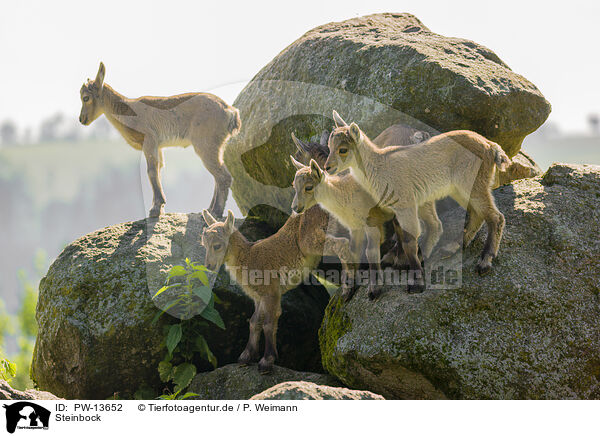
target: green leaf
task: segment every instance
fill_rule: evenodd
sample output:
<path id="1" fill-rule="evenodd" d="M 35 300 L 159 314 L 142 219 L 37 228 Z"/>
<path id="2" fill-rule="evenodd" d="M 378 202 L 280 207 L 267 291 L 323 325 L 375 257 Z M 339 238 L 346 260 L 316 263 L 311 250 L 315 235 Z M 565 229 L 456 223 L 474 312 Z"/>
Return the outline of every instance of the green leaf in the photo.
<path id="1" fill-rule="evenodd" d="M 1 378 L 7 381 L 16 376 L 16 373 L 17 369 L 16 364 L 13 363 L 5 359 L 0 359 L 0 378 Z"/>
<path id="2" fill-rule="evenodd" d="M 209 283 L 208 278 L 205 272 L 200 270 L 199 270 L 192 273 L 188 276 L 188 282 L 195 278 L 200 280 L 204 286 L 209 286 Z"/>
<path id="3" fill-rule="evenodd" d="M 174 302 L 170 304 L 166 307 L 163 310 L 162 308 L 163 312 L 166 312 L 177 304 L 177 301 Z"/>
<path id="4" fill-rule="evenodd" d="M 164 311 L 160 310 L 153 318 L 151 322 L 152 325 L 155 325 L 158 321 L 161 316 L 165 313 Z"/>
<path id="5" fill-rule="evenodd" d="M 168 274 L 167 281 L 173 277 L 182 276 L 187 274 L 187 272 L 184 266 L 180 265 L 176 265 L 171 268 L 171 269 Z"/>
<path id="6" fill-rule="evenodd" d="M 189 385 L 196 374 L 196 368 L 194 364 L 188 363 L 182 363 L 176 367 L 173 376 L 173 381 L 175 384 L 175 388 L 178 392 L 185 388 Z"/>
<path id="7" fill-rule="evenodd" d="M 164 394 L 159 396 L 158 398 L 164 400 L 175 400 L 180 391 L 177 391 L 177 392 L 170 394 Z"/>
<path id="8" fill-rule="evenodd" d="M 174 284 L 173 284 L 161 287 L 154 295 L 152 298 L 155 298 L 162 293 L 167 290 L 171 288 L 181 286 L 181 283 L 176 283 Z"/>
<path id="9" fill-rule="evenodd" d="M 176 324 L 170 326 L 168 334 L 166 340 L 166 345 L 169 352 L 172 355 L 173 351 L 179 343 L 181 339 L 182 335 L 182 329 L 181 324 Z"/>
<path id="10" fill-rule="evenodd" d="M 203 358 L 211 363 L 216 370 L 217 366 L 217 359 L 210 349 L 204 337 L 201 335 L 196 338 L 195 345 L 195 350 L 201 354 Z"/>
<path id="11" fill-rule="evenodd" d="M 225 326 L 223 321 L 220 315 L 217 310 L 209 305 L 204 310 L 201 314 L 202 317 L 218 326 L 220 328 L 224 330 L 225 330 Z"/>
<path id="12" fill-rule="evenodd" d="M 194 270 L 199 270 L 207 272 L 210 271 L 207 267 L 201 264 L 194 263 L 193 262 L 192 267 Z"/>
<path id="13" fill-rule="evenodd" d="M 158 367 L 159 376 L 161 381 L 166 383 L 167 382 L 173 377 L 173 367 L 171 363 L 166 361 L 160 361 Z"/>
<path id="14" fill-rule="evenodd" d="M 192 290 L 193 293 L 201 299 L 207 306 L 211 298 L 212 290 L 210 287 L 206 286 L 202 286 L 198 287 L 194 287 Z"/>
<path id="15" fill-rule="evenodd" d="M 200 396 L 198 394 L 190 392 L 188 392 L 182 396 L 177 399 L 180 400 L 184 400 L 190 397 Z"/>

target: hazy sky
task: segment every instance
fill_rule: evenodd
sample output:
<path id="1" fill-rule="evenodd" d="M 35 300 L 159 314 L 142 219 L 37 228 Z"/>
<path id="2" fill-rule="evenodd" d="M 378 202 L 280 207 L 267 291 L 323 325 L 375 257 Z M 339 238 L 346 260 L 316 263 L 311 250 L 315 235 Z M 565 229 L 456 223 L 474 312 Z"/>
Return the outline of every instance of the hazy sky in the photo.
<path id="1" fill-rule="evenodd" d="M 598 1 L 541 2 L 517 1 L 485 2 L 481 0 L 446 1 L 298 1 L 290 4 L 249 1 L 237 3 L 233 1 L 187 2 L 173 0 L 157 2 L 101 1 L 92 2 L 11 0 L 2 2 L 0 13 L 0 120 L 11 117 L 22 127 L 26 125 L 36 126 L 41 119 L 59 110 L 76 120 L 80 108 L 79 89 L 86 77 L 94 77 L 101 59 L 107 66 L 106 82 L 127 96 L 164 95 L 193 91 L 213 91 L 231 103 L 242 85 L 278 53 L 309 29 L 324 23 L 377 12 L 412 12 L 433 31 L 445 35 L 472 39 L 491 48 L 516 71 L 535 83 L 554 107 L 550 118 L 567 130 L 585 130 L 587 114 L 600 111 L 600 52 L 597 23 L 600 17 L 600 6 Z"/>

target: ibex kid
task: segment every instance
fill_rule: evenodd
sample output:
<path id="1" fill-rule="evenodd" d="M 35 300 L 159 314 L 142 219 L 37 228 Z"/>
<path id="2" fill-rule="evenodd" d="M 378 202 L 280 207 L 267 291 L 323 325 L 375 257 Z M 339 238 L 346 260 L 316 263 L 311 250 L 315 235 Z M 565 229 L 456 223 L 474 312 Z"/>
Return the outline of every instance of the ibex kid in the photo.
<path id="1" fill-rule="evenodd" d="M 343 268 L 348 274 L 348 263 L 351 259 L 349 239 L 327 235 L 328 217 L 317 205 L 301 215 L 292 215 L 278 232 L 268 238 L 255 242 L 249 242 L 234 226 L 234 216 L 230 210 L 225 222 L 218 222 L 206 209 L 202 213 L 207 225 L 202 234 L 202 243 L 206 251 L 205 265 L 210 269 L 217 271 L 223 263 L 232 277 L 255 303 L 255 311 L 250 320 L 250 331 L 248 343 L 238 360 L 242 364 L 247 364 L 258 358 L 260 334 L 264 331 L 265 341 L 264 354 L 258 365 L 259 371 L 263 373 L 270 372 L 277 357 L 276 336 L 278 321 L 281 311 L 281 298 L 284 293 L 294 288 L 313 270 L 317 267 L 323 255 L 335 255 L 340 259 Z M 245 278 L 250 275 L 260 278 L 252 283 Z M 350 292 L 342 284 L 344 293 Z"/>
<path id="2" fill-rule="evenodd" d="M 156 217 L 164 212 L 165 195 L 162 187 L 160 173 L 164 163 L 162 147 L 179 146 L 186 147 L 191 145 L 215 180 L 215 188 L 209 211 L 218 216 L 222 215 L 231 182 L 231 176 L 223 162 L 223 151 L 226 141 L 240 130 L 241 124 L 238 110 L 214 95 L 207 93 L 190 93 L 167 97 L 143 97 L 131 99 L 120 94 L 104 83 L 105 66 L 101 62 L 97 75 L 93 81 L 89 80 L 81 87 L 80 94 L 82 105 L 79 121 L 84 125 L 89 125 L 103 113 L 120 133 L 129 145 L 143 152 L 147 163 L 147 171 L 153 192 L 153 204 L 148 216 Z"/>
<path id="3" fill-rule="evenodd" d="M 369 282 L 368 296 L 373 299 L 378 294 L 374 278 L 381 273 L 379 248 L 383 235 L 381 225 L 373 227 L 374 217 L 380 217 L 384 220 L 392 220 L 394 216 L 391 210 L 379 208 L 379 204 L 362 187 L 351 174 L 328 175 L 320 169 L 325 166 L 329 151 L 326 147 L 327 136 L 325 131 L 321 137 L 321 144 L 303 142 L 292 134 L 292 138 L 300 151 L 296 156 L 309 161 L 311 165 L 304 165 L 292 158 L 292 162 L 298 170 L 294 180 L 295 195 L 292 209 L 299 213 L 304 209 L 318 203 L 351 232 L 353 252 L 359 259 L 366 240 L 366 253 L 372 278 Z M 419 216 L 424 222 L 427 228 L 426 236 L 421 252 L 427 259 L 442 235 L 442 225 L 437 215 L 434 201 L 419 206 Z M 428 133 L 400 124 L 396 124 L 388 128 L 376 138 L 378 146 L 383 146 L 385 141 L 395 141 L 391 144 L 398 144 L 402 141 L 416 143 L 429 137 Z M 394 222 L 399 242 L 403 238 L 401 229 Z"/>
<path id="4" fill-rule="evenodd" d="M 474 132 L 468 131 L 453 131 L 438 135 L 417 146 L 411 147 L 393 147 L 380 148 L 373 144 L 354 122 L 349 127 L 334 110 L 334 119 L 339 126 L 331 134 L 328 143 L 330 153 L 326 163 L 326 171 L 332 175 L 349 168 L 358 181 L 374 198 L 379 199 L 382 207 L 391 209 L 395 214 L 404 233 L 402 244 L 411 266 L 413 283 L 409 277 L 409 288 L 424 288 L 424 273 L 417 256 L 417 239 L 421 231 L 418 216 L 418 206 L 449 195 L 468 211 L 469 219 L 464 232 L 464 245 L 468 246 L 485 220 L 488 227 L 488 236 L 477 267 L 478 273 L 483 274 L 490 270 L 492 259 L 497 255 L 505 220 L 497 208 L 491 192 L 491 187 L 496 167 L 502 170 L 511 162 L 499 145 Z"/>

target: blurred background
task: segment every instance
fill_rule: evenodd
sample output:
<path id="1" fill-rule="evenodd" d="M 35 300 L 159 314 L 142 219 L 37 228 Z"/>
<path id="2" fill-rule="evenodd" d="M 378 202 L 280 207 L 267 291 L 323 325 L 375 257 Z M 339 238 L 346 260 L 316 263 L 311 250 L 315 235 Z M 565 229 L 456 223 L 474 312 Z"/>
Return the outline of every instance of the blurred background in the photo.
<path id="1" fill-rule="evenodd" d="M 248 80 L 278 53 L 312 27 L 374 12 L 412 12 L 436 33 L 475 40 L 495 51 L 511 68 L 533 82 L 554 106 L 549 119 L 540 129 L 526 138 L 524 148 L 544 170 L 554 161 L 600 164 L 600 53 L 596 27 L 600 6 L 595 2 L 572 1 L 567 4 L 509 1 L 487 5 L 475 0 L 444 2 L 413 1 L 329 2 L 306 1 L 292 5 L 258 2 L 169 2 L 159 7 L 143 2 L 105 1 L 91 4 L 72 1 L 26 1 L 2 3 L 0 15 L 0 243 L 0 357 L 8 357 L 20 368 L 13 385 L 20 388 L 29 387 L 28 368 L 36 332 L 35 313 L 38 281 L 65 245 L 84 234 L 111 224 L 144 218 L 149 206 L 144 204 L 142 192 L 148 192 L 145 165 L 139 152 L 129 148 L 103 116 L 86 128 L 77 122 L 80 108 L 79 89 L 87 78 L 94 78 L 101 59 L 107 65 L 106 82 L 130 98 L 145 95 L 171 95 L 183 92 L 205 91 L 217 94 L 231 104 Z M 167 199 L 166 212 L 196 212 L 210 204 L 214 182 L 192 149 L 167 149 L 163 180 Z M 228 207 L 236 208 L 230 198 Z"/>

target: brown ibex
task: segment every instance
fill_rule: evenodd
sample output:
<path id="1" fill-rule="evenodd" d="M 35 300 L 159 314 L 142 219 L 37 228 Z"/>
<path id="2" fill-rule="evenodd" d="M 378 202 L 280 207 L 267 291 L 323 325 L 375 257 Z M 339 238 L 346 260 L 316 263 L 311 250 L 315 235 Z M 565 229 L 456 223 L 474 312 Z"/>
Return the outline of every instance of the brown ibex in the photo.
<path id="1" fill-rule="evenodd" d="M 270 372 L 277 357 L 276 336 L 278 321 L 281 311 L 281 298 L 284 293 L 294 288 L 316 268 L 323 255 L 335 255 L 340 259 L 344 271 L 348 272 L 348 263 L 351 259 L 350 244 L 347 238 L 328 236 L 328 216 L 316 205 L 301 215 L 292 215 L 278 232 L 268 238 L 255 242 L 249 242 L 234 226 L 234 216 L 230 210 L 225 222 L 218 222 L 206 209 L 202 213 L 207 225 L 202 234 L 202 243 L 206 251 L 205 265 L 210 269 L 216 271 L 224 264 L 232 277 L 255 303 L 255 311 L 250 320 L 250 331 L 248 343 L 238 360 L 242 364 L 247 364 L 258 358 L 260 335 L 264 331 L 265 341 L 264 355 L 258 365 L 260 373 Z M 344 294 L 349 292 L 343 283 Z M 257 280 L 248 280 L 252 276 Z"/>
<path id="2" fill-rule="evenodd" d="M 469 219 L 464 232 L 464 246 L 469 245 L 485 220 L 488 227 L 488 236 L 477 267 L 478 273 L 483 274 L 490 270 L 492 260 L 497 254 L 505 222 L 504 216 L 496 207 L 491 188 L 496 168 L 505 169 L 511 161 L 499 145 L 474 132 L 468 131 L 451 131 L 431 138 L 422 144 L 412 147 L 392 147 L 379 148 L 365 135 L 355 123 L 348 126 L 334 110 L 334 119 L 339 126 L 330 135 L 328 143 L 330 153 L 326 163 L 326 171 L 332 175 L 349 168 L 360 184 L 375 198 L 379 200 L 381 207 L 392 209 L 404 233 L 402 245 L 409 260 L 412 274 L 409 278 L 409 290 L 424 288 L 424 273 L 417 256 L 417 239 L 421 232 L 418 215 L 418 207 L 427 202 L 450 196 L 469 212 Z"/>
<path id="3" fill-rule="evenodd" d="M 156 217 L 164 212 L 165 197 L 162 186 L 160 173 L 164 163 L 162 148 L 172 146 L 186 147 L 191 145 L 215 180 L 215 189 L 209 209 L 215 215 L 222 216 L 232 178 L 223 162 L 223 151 L 226 141 L 240 130 L 241 124 L 238 110 L 214 95 L 207 93 L 190 93 L 167 97 L 143 97 L 131 99 L 120 94 L 104 83 L 105 71 L 104 63 L 100 63 L 96 78 L 88 81 L 81 88 L 80 93 L 82 108 L 79 120 L 83 125 L 89 125 L 103 113 L 129 145 L 143 152 L 147 163 L 147 171 L 153 192 L 153 204 L 148 216 Z"/>

